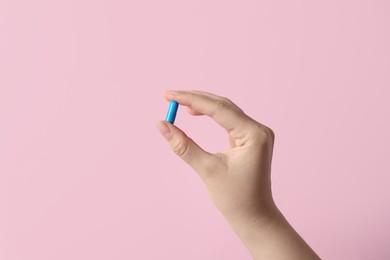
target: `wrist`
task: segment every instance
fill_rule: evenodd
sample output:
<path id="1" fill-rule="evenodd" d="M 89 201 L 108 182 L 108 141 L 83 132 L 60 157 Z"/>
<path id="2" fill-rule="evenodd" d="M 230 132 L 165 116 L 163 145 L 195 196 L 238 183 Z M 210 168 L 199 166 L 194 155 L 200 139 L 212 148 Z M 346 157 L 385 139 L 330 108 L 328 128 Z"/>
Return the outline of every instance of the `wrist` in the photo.
<path id="1" fill-rule="evenodd" d="M 263 234 L 258 232 L 271 230 L 273 226 L 278 226 L 285 219 L 273 201 L 270 201 L 255 209 L 245 211 L 244 213 L 230 214 L 226 214 L 225 217 L 228 222 L 232 228 L 241 239 L 249 240 L 253 238 L 254 239 Z"/>
<path id="2" fill-rule="evenodd" d="M 263 192 L 257 196 L 257 199 L 241 199 L 237 201 L 239 201 L 228 207 L 221 207 L 220 210 L 231 225 L 240 227 L 243 226 L 248 226 L 249 228 L 254 225 L 258 226 L 266 225 L 275 220 L 277 216 L 278 218 L 281 214 L 273 200 L 271 192 L 265 192 L 265 188 Z"/>

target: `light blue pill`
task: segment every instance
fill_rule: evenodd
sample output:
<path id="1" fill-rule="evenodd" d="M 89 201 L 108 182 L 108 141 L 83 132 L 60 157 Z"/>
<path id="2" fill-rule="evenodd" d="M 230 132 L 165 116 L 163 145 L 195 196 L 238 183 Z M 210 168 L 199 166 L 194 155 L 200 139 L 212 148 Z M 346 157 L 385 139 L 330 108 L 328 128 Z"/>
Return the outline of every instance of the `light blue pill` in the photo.
<path id="1" fill-rule="evenodd" d="M 174 123 L 176 116 L 179 104 L 178 103 L 178 102 L 172 100 L 170 103 L 166 117 L 166 121 L 172 123 L 170 124 L 174 124 Z"/>

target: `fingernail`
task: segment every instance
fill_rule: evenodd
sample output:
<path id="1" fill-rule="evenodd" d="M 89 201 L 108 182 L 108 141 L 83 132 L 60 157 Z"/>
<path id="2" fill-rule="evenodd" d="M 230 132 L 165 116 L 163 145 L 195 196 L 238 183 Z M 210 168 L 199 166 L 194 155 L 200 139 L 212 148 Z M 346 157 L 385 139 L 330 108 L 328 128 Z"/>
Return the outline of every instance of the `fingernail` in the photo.
<path id="1" fill-rule="evenodd" d="M 166 124 L 167 123 L 161 122 L 157 124 L 157 127 L 160 133 L 166 138 L 171 134 L 171 130 L 170 129 Z"/>

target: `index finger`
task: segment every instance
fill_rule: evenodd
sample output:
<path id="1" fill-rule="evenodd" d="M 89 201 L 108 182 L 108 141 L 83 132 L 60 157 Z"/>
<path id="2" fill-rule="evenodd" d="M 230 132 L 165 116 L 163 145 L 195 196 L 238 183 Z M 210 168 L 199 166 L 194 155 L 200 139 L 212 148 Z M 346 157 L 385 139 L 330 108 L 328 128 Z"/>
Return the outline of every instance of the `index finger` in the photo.
<path id="1" fill-rule="evenodd" d="M 196 113 L 206 115 L 213 119 L 230 133 L 241 133 L 245 132 L 251 124 L 250 118 L 236 105 L 229 99 L 206 92 L 196 91 L 168 91 L 165 93 L 165 97 L 168 101 L 175 100 L 181 105 L 189 107 Z"/>

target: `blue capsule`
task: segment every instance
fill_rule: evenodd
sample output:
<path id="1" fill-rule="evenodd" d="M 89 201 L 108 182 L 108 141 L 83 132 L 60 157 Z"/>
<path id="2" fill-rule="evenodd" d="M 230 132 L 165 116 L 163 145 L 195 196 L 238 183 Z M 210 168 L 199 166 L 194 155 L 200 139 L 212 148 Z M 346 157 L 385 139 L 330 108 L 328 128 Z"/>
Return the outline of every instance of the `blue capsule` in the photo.
<path id="1" fill-rule="evenodd" d="M 166 121 L 172 123 L 170 124 L 174 124 L 174 123 L 176 116 L 179 104 L 178 103 L 178 102 L 172 100 L 170 103 L 166 117 Z"/>

